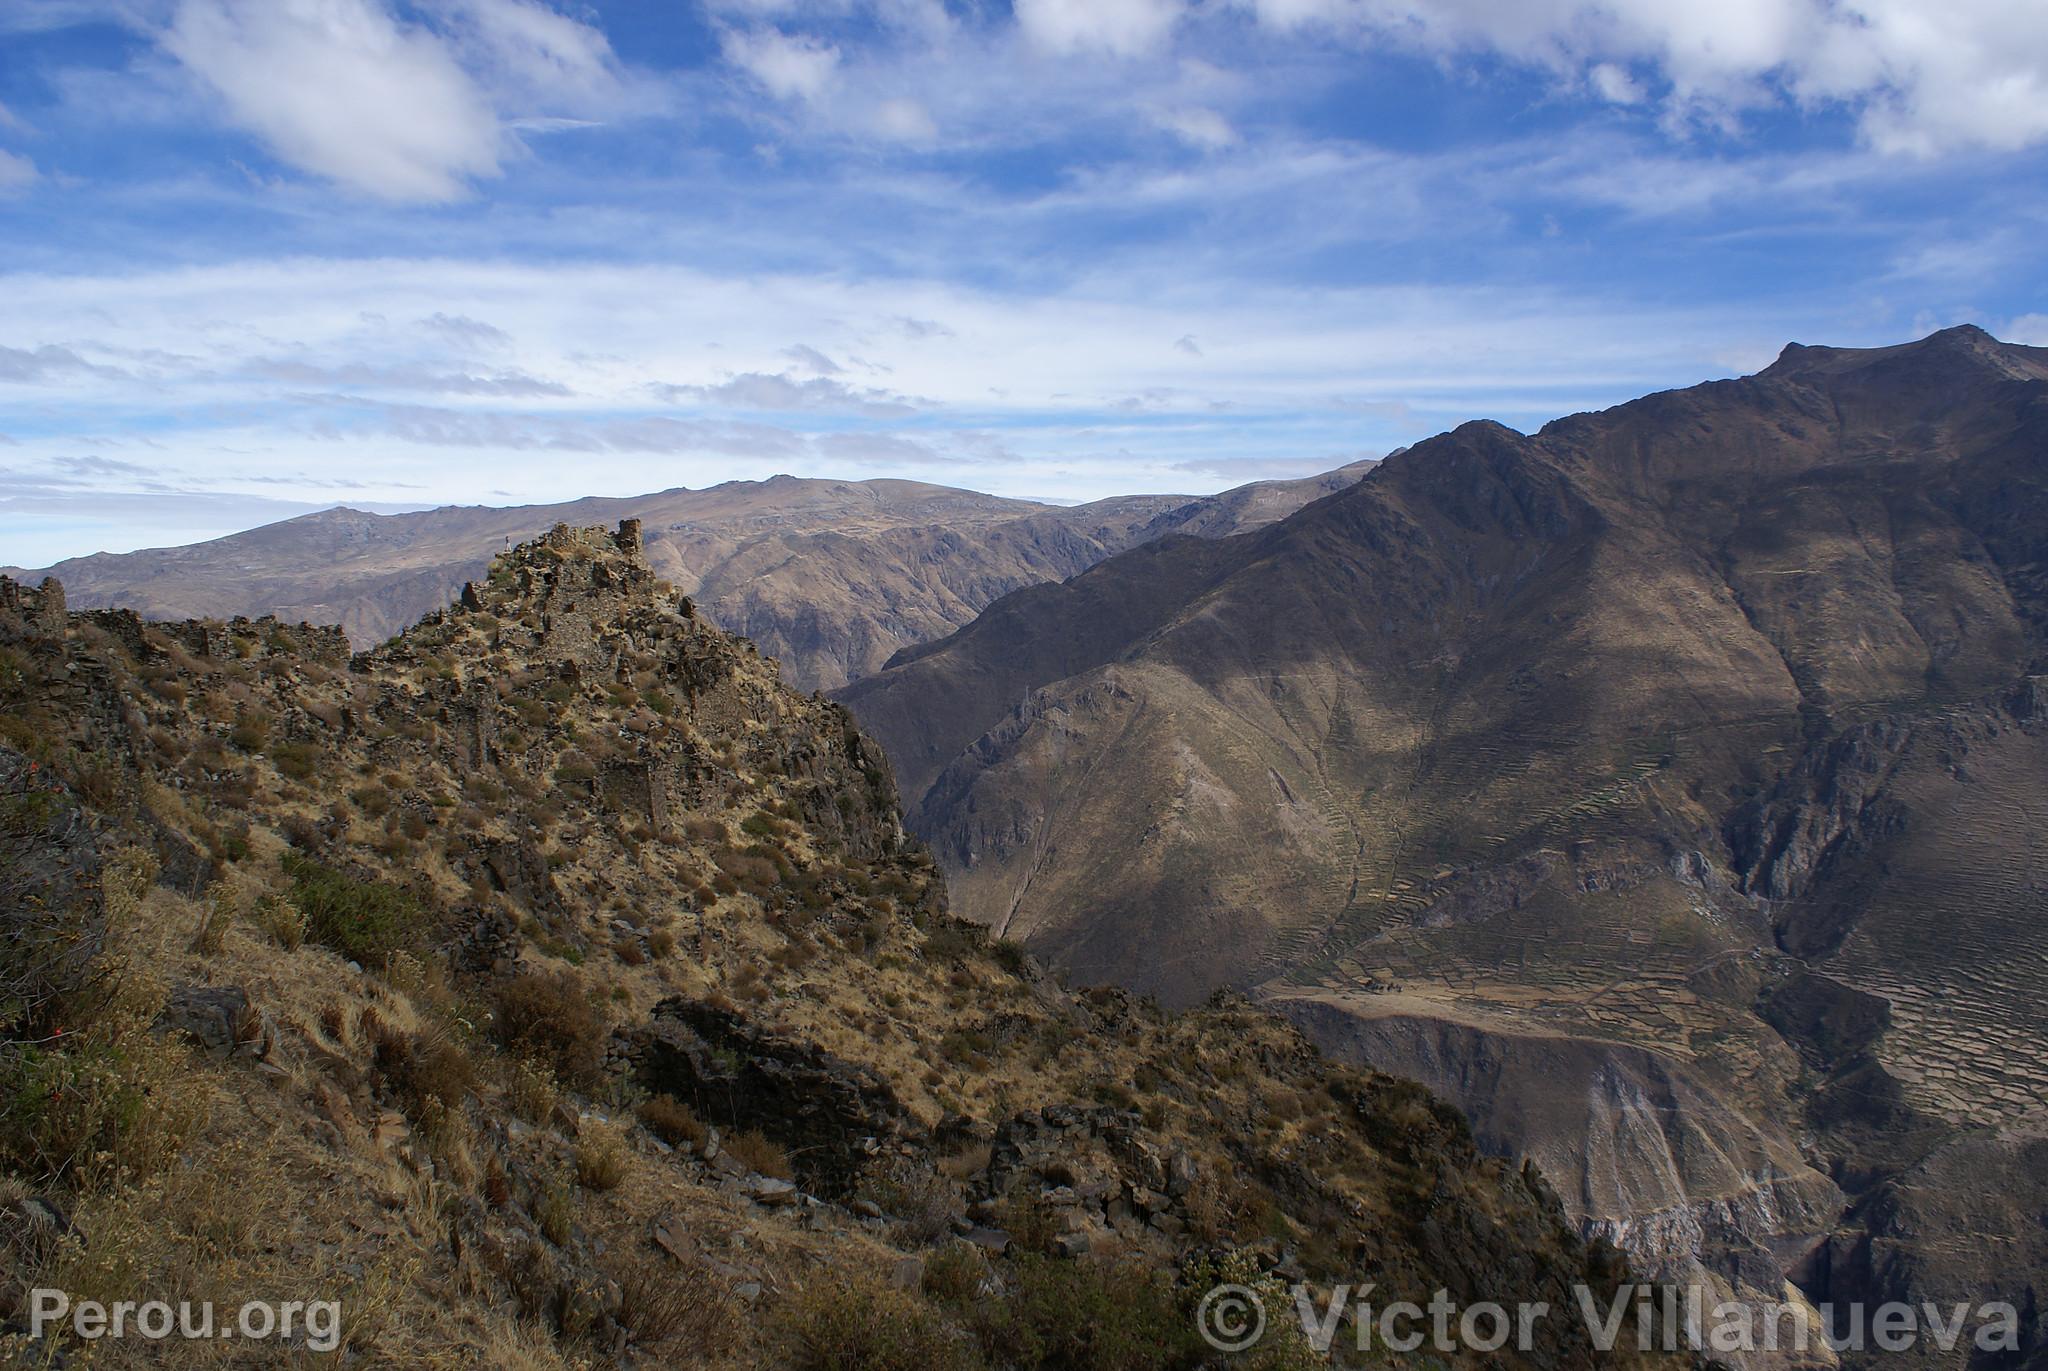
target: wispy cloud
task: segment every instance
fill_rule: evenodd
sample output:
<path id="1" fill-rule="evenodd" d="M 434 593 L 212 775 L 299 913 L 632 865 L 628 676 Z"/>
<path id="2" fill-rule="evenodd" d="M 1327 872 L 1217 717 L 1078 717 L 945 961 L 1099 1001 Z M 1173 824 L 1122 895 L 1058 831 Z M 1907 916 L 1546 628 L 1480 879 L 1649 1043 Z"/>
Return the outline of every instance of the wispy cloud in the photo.
<path id="1" fill-rule="evenodd" d="M 0 193 L 21 189 L 39 180 L 39 173 L 33 161 L 26 157 L 0 149 Z"/>
<path id="2" fill-rule="evenodd" d="M 89 362 L 68 347 L 45 345 L 31 349 L 0 346 L 0 381 L 21 384 L 36 384 L 88 377 L 104 379 L 124 379 L 127 374 L 118 369 Z"/>
<path id="3" fill-rule="evenodd" d="M 779 99 L 816 100 L 823 94 L 835 76 L 839 63 L 839 49 L 816 38 L 789 36 L 771 27 L 746 30 L 727 30 L 721 40 L 726 59 L 759 83 L 769 94 Z"/>
<path id="4" fill-rule="evenodd" d="M 294 384 L 508 398 L 568 398 L 575 392 L 561 382 L 532 376 L 516 369 L 484 374 L 441 371 L 426 367 L 391 366 L 362 363 L 325 366 L 283 359 L 259 358 L 247 363 L 246 370 L 255 378 Z"/>
<path id="5" fill-rule="evenodd" d="M 916 414 L 920 406 L 905 397 L 874 389 L 854 387 L 822 375 L 799 380 L 786 373 L 774 374 L 752 372 L 736 375 L 715 384 L 686 385 L 660 384 L 650 387 L 657 396 L 669 402 L 751 411 L 800 411 L 855 414 L 877 418 L 901 418 Z"/>
<path id="6" fill-rule="evenodd" d="M 393 201 L 445 202 L 463 196 L 473 181 L 498 175 L 512 145 L 507 113 L 536 114 L 535 103 L 577 110 L 613 99 L 619 88 L 608 43 L 600 32 L 530 0 L 454 0 L 426 12 L 440 18 L 440 29 L 402 20 L 380 0 L 182 0 L 159 38 L 165 50 L 217 95 L 225 117 L 259 138 L 291 166 L 368 194 Z"/>

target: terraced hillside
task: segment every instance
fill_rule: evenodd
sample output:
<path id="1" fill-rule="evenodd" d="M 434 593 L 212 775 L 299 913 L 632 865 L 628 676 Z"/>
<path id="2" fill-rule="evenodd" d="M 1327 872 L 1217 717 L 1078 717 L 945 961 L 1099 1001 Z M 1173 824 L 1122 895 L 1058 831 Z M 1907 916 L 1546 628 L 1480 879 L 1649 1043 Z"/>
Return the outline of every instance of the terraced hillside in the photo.
<path id="1" fill-rule="evenodd" d="M 1269 529 L 1207 545 L 1157 544 L 997 603 L 971 626 L 841 693 L 900 765 L 914 827 L 934 845 L 962 909 L 1071 968 L 1187 1002 L 1219 984 L 1251 988 L 1335 1049 L 1418 1076 L 1461 1103 L 1491 1147 L 1537 1158 L 1589 1230 L 1617 1235 L 1641 1261 L 1769 1294 L 1791 1272 L 1817 1297 L 1873 1288 L 1943 1299 L 1997 1289 L 2023 1307 L 2043 1280 L 2048 1185 L 2036 1179 L 1987 1206 L 1955 1162 L 1959 1148 L 1999 1174 L 2025 1175 L 2044 1119 L 2048 968 L 2039 852 L 2048 744 L 2039 705 L 2048 612 L 2048 355 L 1965 327 L 1888 350 L 1790 347 L 1768 371 L 1557 421 L 1531 437 L 1479 422 L 1421 444 Z"/>

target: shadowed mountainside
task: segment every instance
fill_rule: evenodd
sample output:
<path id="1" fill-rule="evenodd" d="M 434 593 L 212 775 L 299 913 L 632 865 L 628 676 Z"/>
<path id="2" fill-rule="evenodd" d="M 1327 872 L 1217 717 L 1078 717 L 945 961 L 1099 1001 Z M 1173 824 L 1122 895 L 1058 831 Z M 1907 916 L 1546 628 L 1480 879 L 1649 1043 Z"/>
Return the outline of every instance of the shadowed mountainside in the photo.
<path id="1" fill-rule="evenodd" d="M 1362 482 L 1261 531 L 1208 543 L 1163 540 L 997 602 L 972 625 L 840 693 L 898 762 L 914 827 L 934 845 L 963 910 L 1075 971 L 1189 1001 L 1217 984 L 1252 988 L 1332 1046 L 1422 1078 L 1463 1105 L 1491 1145 L 1540 1158 L 1588 1229 L 1613 1233 L 1641 1260 L 1767 1293 L 1790 1270 L 1814 1292 L 2029 1299 L 2043 1276 L 2037 1228 L 2048 1194 L 2038 1180 L 1989 1209 L 1964 1190 L 1964 1152 L 2019 1175 L 2048 1106 L 2048 890 L 2048 730 L 2040 711 L 2048 596 L 2048 355 L 1965 327 L 1885 350 L 1790 347 L 1768 371 L 1557 421 L 1531 437 L 1475 422 L 1388 459 Z"/>

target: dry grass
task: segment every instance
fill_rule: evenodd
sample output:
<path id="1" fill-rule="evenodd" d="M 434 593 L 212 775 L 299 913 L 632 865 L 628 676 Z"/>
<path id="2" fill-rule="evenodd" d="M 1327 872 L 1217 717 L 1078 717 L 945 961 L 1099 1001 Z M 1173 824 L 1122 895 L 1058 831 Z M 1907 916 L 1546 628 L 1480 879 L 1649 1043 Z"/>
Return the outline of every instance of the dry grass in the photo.
<path id="1" fill-rule="evenodd" d="M 746 1340 L 745 1308 L 725 1287 L 723 1280 L 707 1268 L 678 1273 L 643 1257 L 633 1257 L 613 1272 L 622 1296 L 618 1318 L 636 1343 L 644 1347 L 666 1343 L 697 1357 L 718 1357 L 732 1352 Z"/>
<path id="2" fill-rule="evenodd" d="M 758 1131 L 746 1131 L 724 1138 L 721 1143 L 722 1150 L 752 1171 L 764 1176 L 787 1180 L 794 1179 L 794 1169 L 785 1149 Z"/>
<path id="3" fill-rule="evenodd" d="M 692 1110 L 672 1096 L 660 1093 L 641 1103 L 637 1111 L 639 1119 L 655 1136 L 672 1145 L 690 1144 L 701 1146 L 706 1136 L 705 1126 Z"/>
<path id="4" fill-rule="evenodd" d="M 628 1170 L 628 1155 L 621 1129 L 615 1124 L 591 1120 L 584 1123 L 575 1149 L 575 1163 L 578 1182 L 586 1189 L 602 1193 L 617 1189 L 625 1180 Z"/>
<path id="5" fill-rule="evenodd" d="M 570 1186 L 559 1176 L 550 1176 L 541 1182 L 532 1205 L 533 1216 L 543 1235 L 558 1247 L 568 1242 L 573 1231 L 575 1222 L 575 1200 Z"/>
<path id="6" fill-rule="evenodd" d="M 548 975 L 533 973 L 518 977 L 498 987 L 495 997 L 495 1029 L 501 1043 L 515 1051 L 529 1054 L 548 1062 L 563 1080 L 573 1082 L 592 1080 L 601 1065 L 606 1028 L 578 981 L 569 974 Z"/>
<path id="7" fill-rule="evenodd" d="M 258 897 L 250 918 L 261 932 L 286 951 L 296 951 L 304 942 L 307 930 L 307 917 L 289 897 L 274 892 Z"/>

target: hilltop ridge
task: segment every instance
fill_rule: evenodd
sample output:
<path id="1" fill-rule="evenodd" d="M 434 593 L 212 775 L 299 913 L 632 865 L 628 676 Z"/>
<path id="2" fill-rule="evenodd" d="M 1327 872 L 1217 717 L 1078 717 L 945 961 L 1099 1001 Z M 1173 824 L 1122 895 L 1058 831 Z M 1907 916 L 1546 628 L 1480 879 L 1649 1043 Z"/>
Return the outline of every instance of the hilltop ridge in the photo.
<path id="1" fill-rule="evenodd" d="M 153 624 L 126 610 L 70 611 L 59 583 L 0 585 L 0 886 L 36 889 L 34 945 L 77 954 L 0 966 L 10 992 L 0 1135 L 0 1321 L 33 1285 L 99 1292 L 98 1253 L 127 1253 L 169 1286 L 219 1298 L 342 1298 L 348 1351 L 371 1365 L 583 1365 L 1192 1368 L 1210 1354 L 1194 1337 L 1193 1302 L 1215 1281 L 1330 1284 L 1368 1269 L 1386 1290 L 1569 1304 L 1574 1281 L 1612 1292 L 1625 1270 L 1609 1249 L 1580 1242 L 1535 1173 L 1481 1157 L 1461 1119 L 1409 1083 L 1327 1062 L 1287 1023 L 1234 997 L 1173 1016 L 1123 991 L 1066 992 L 1019 950 L 952 919 L 929 855 L 902 831 L 888 763 L 841 706 L 790 691 L 754 646 L 713 627 L 648 561 L 639 524 L 558 528 L 503 554 L 451 604 L 379 648 L 351 656 L 339 632 L 263 619 Z M 1569 1319 L 1545 1330 L 1527 1366 L 1661 1365 L 1659 1358 L 1599 1355 Z M 1299 1351 L 1274 1344 L 1245 1364 L 1291 1368 Z M 78 1240 L 21 1224 L 58 1210 Z M 106 1343 L 107 1364 L 132 1364 L 136 1346 Z M 226 1360 L 273 1364 L 253 1345 Z"/>

